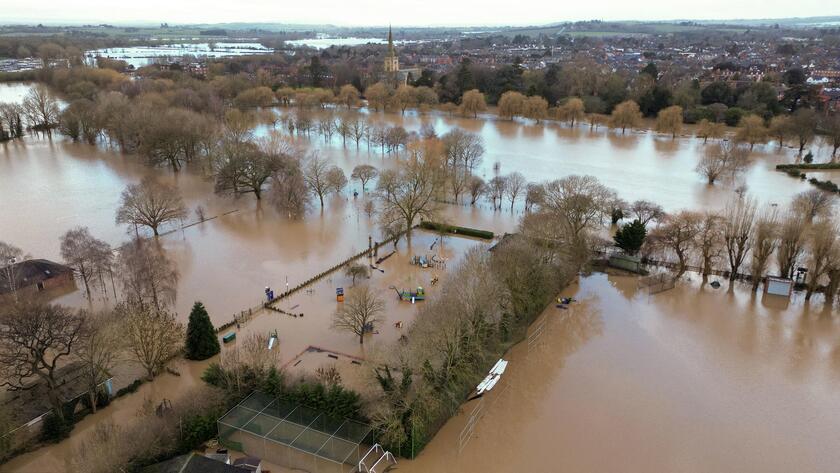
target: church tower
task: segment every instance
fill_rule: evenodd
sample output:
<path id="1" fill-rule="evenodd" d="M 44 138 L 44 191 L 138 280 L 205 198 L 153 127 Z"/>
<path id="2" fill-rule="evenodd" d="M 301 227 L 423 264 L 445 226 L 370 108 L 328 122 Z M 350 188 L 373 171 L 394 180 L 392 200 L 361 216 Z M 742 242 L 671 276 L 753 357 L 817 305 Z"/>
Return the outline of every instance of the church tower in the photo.
<path id="1" fill-rule="evenodd" d="M 395 76 L 399 71 L 399 59 L 394 46 L 393 41 L 392 31 L 389 24 L 388 43 L 388 51 L 384 61 L 384 71 L 388 74 Z"/>

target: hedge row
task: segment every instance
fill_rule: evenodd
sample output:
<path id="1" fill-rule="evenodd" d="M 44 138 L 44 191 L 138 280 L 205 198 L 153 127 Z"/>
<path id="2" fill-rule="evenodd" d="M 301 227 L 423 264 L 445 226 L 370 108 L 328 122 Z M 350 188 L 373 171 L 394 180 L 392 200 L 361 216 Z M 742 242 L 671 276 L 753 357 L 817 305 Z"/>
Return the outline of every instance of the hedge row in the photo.
<path id="1" fill-rule="evenodd" d="M 776 170 L 788 170 L 792 169 L 801 170 L 836 170 L 840 169 L 840 162 L 830 162 L 826 163 L 811 163 L 789 164 L 780 164 L 776 165 Z"/>
<path id="2" fill-rule="evenodd" d="M 494 239 L 494 233 L 489 231 L 457 226 L 440 223 L 426 221 L 422 221 L 420 225 L 421 228 L 439 232 L 444 232 L 459 235 L 487 239 Z"/>

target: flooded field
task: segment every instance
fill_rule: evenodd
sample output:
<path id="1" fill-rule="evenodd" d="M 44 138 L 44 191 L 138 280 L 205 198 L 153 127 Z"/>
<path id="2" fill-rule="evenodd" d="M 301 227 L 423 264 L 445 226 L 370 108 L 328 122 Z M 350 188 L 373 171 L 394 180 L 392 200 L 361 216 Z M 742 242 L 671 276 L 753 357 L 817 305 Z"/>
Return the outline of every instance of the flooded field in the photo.
<path id="1" fill-rule="evenodd" d="M 509 353 L 510 364 L 499 385 L 481 401 L 466 402 L 459 416 L 451 419 L 415 461 L 400 461 L 399 470 L 409 472 L 607 472 L 700 472 L 723 471 L 754 472 L 834 472 L 840 457 L 834 441 L 840 433 L 840 357 L 838 324 L 818 308 L 812 310 L 797 300 L 789 305 L 738 289 L 731 293 L 686 284 L 652 297 L 636 291 L 635 279 L 594 274 L 563 292 L 579 300 L 570 310 L 546 309 L 547 328 L 535 345 L 520 344 Z M 459 454 L 459 436 L 478 402 L 483 403 L 477 427 Z"/>
<path id="2" fill-rule="evenodd" d="M 537 347 L 516 346 L 504 381 L 483 402 L 483 416 L 473 436 L 458 456 L 459 434 L 473 406 L 464 405 L 465 414 L 452 419 L 415 462 L 401 461 L 400 468 L 409 471 L 491 472 L 496 471 L 829 471 L 839 458 L 830 441 L 840 433 L 838 390 L 840 367 L 837 324 L 821 311 L 794 301 L 789 307 L 742 291 L 701 290 L 690 284 L 656 296 L 637 294 L 633 279 L 594 274 L 565 292 L 582 301 L 568 311 L 547 309 L 547 329 Z M 181 272 L 175 309 L 184 322 L 194 301 L 202 300 L 216 326 L 229 321 L 236 312 L 261 304 L 265 285 L 280 292 L 367 248 L 368 238 L 381 239 L 374 221 L 362 211 L 369 196 L 353 181 L 343 193 L 328 200 L 322 212 L 315 203 L 303 220 L 290 220 L 277 213 L 268 201 L 214 195 L 212 181 L 190 167 L 177 174 L 145 166 L 139 158 L 54 137 L 33 137 L 0 145 L 0 240 L 17 245 L 36 258 L 60 260 L 59 237 L 72 227 L 83 226 L 115 247 L 128 239 L 130 230 L 113 222 L 123 188 L 151 174 L 178 187 L 190 212 L 185 224 L 194 223 L 199 205 L 212 220 L 182 229 L 171 225 L 160 241 Z M 741 185 L 762 202 L 783 204 L 811 185 L 772 170 L 776 163 L 790 161 L 793 150 L 758 145 L 741 179 L 708 187 L 694 169 L 704 150 L 702 141 L 688 138 L 669 139 L 646 131 L 619 135 L 600 129 L 428 115 L 374 114 L 369 119 L 413 131 L 430 122 L 440 134 L 457 127 L 482 135 L 487 152 L 476 173 L 490 179 L 497 163 L 502 174 L 518 171 L 534 182 L 575 174 L 592 174 L 627 200 L 646 199 L 660 203 L 667 210 L 721 208 Z M 305 315 L 297 317 L 266 311 L 242 324 L 238 338 L 278 331 L 281 359 L 294 374 L 336 362 L 332 352 L 352 371 L 352 359 L 399 338 L 421 305 L 398 301 L 395 290 L 425 287 L 431 299 L 446 283 L 447 273 L 470 248 L 487 242 L 417 231 L 410 245 L 404 239 L 366 282 L 387 300 L 383 325 L 360 346 L 356 336 L 330 328 L 337 286 L 352 290 L 352 280 L 339 271 L 277 304 L 278 309 Z M 2 471 L 64 471 L 62 460 L 95 423 L 109 418 L 128 423 L 146 398 L 154 402 L 176 397 L 197 381 L 204 364 L 179 362 L 180 377 L 164 375 L 78 425 L 71 439 L 4 464 Z M 334 138 L 328 143 L 316 136 L 294 140 L 328 157 L 348 174 L 358 163 L 390 168 L 399 158 Z M 486 202 L 475 207 L 448 205 L 442 210 L 446 221 L 502 233 L 514 229 L 522 207 L 494 213 Z M 447 262 L 447 268 L 421 269 L 408 263 L 411 256 L 433 254 Z M 22 101 L 28 85 L 0 85 L 0 101 Z M 88 306 L 80 291 L 59 297 L 55 302 L 80 307 Z M 96 292 L 94 306 L 113 302 Z M 815 146 L 818 161 L 825 157 L 826 148 Z M 329 351 L 306 351 L 312 345 Z"/>
<path id="3" fill-rule="evenodd" d="M 90 63 L 95 65 L 95 58 L 99 56 L 126 61 L 130 65 L 141 67 L 152 63 L 159 59 L 172 58 L 179 58 L 186 55 L 205 58 L 212 58 L 247 55 L 268 54 L 273 53 L 273 49 L 268 48 L 257 42 L 219 42 L 215 43 L 189 43 L 154 46 L 118 47 L 86 51 L 85 56 Z"/>

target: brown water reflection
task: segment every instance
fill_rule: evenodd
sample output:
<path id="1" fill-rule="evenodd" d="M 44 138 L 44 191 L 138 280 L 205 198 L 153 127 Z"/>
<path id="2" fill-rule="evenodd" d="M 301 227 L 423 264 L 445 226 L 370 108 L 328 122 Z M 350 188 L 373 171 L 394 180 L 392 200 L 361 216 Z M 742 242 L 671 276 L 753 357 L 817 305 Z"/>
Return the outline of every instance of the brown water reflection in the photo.
<path id="1" fill-rule="evenodd" d="M 636 287 L 633 279 L 595 274 L 564 292 L 581 300 L 569 312 L 548 308 L 546 316 L 552 318 L 541 345 L 530 350 L 522 344 L 509 353 L 510 363 L 503 383 L 483 401 L 485 414 L 463 452 L 457 454 L 458 436 L 473 406 L 466 404 L 463 413 L 450 421 L 416 461 L 399 464 L 404 471 L 497 472 L 519 471 L 622 472 L 676 471 L 685 472 L 734 471 L 744 472 L 835 471 L 840 455 L 833 442 L 840 432 L 840 399 L 836 394 L 840 381 L 836 358 L 837 322 L 804 311 L 798 302 L 785 309 L 775 304 L 764 304 L 741 287 L 730 293 L 686 285 L 655 296 L 637 294 L 629 301 L 625 295 Z"/>

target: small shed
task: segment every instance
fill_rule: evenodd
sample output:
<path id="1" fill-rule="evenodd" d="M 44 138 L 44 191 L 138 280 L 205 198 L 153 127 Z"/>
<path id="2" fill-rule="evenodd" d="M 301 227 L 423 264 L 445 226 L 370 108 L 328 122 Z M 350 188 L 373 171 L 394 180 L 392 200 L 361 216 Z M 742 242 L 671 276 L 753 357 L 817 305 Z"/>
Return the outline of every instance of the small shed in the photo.
<path id="1" fill-rule="evenodd" d="M 765 293 L 771 295 L 790 297 L 793 289 L 793 283 L 792 279 L 767 276 L 765 284 Z"/>

